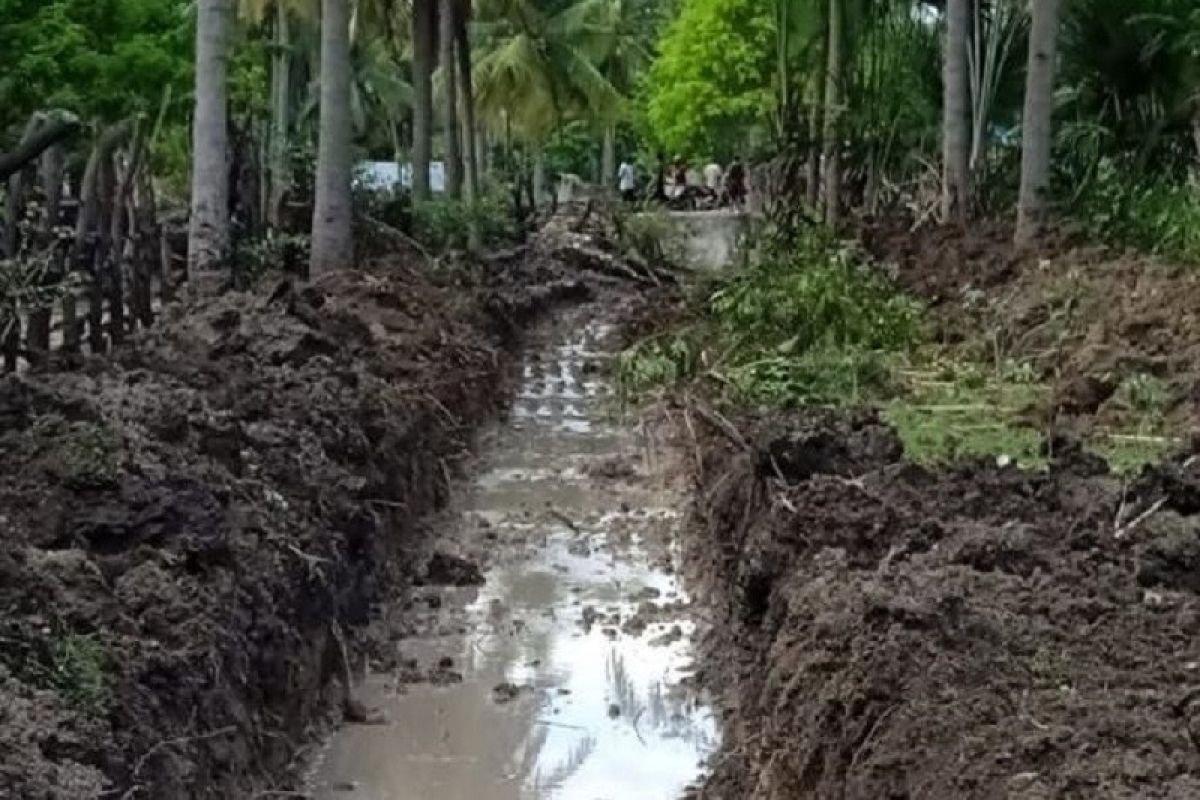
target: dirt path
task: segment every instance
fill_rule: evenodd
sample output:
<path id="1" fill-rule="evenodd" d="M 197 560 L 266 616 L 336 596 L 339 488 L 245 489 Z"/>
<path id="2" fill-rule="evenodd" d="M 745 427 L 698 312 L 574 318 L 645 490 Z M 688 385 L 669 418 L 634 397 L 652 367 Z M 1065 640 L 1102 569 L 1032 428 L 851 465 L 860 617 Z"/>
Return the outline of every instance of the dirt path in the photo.
<path id="1" fill-rule="evenodd" d="M 688 686 L 691 630 L 686 599 L 677 579 L 679 524 L 687 502 L 679 471 L 664 456 L 672 451 L 634 422 L 615 418 L 602 370 L 610 329 L 592 320 L 598 308 L 584 307 L 546 333 L 524 356 L 520 393 L 509 418 L 486 436 L 473 480 L 457 497 L 437 536 L 447 568 L 429 583 L 480 584 L 415 588 L 393 614 L 412 634 L 398 641 L 391 669 L 374 671 L 358 691 L 368 710 L 365 724 L 344 727 L 314 760 L 306 789 L 318 799 L 459 800 L 463 798 L 662 800 L 677 797 L 699 774 L 701 760 L 715 748 L 715 721 Z M 473 567 L 478 559 L 487 567 L 482 576 Z"/>

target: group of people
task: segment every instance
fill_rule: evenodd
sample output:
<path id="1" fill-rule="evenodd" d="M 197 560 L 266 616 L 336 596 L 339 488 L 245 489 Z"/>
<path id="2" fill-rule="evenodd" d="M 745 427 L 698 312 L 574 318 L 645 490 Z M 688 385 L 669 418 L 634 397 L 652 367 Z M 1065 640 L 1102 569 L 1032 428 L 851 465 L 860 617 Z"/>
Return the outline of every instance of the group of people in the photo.
<path id="1" fill-rule="evenodd" d="M 720 206 L 744 207 L 748 194 L 746 169 L 742 162 L 735 158 L 724 168 L 715 161 L 709 162 L 700 171 L 691 166 L 681 157 L 676 157 L 671 164 L 662 166 L 659 185 L 655 190 L 662 200 L 671 201 L 686 197 L 689 193 L 713 200 Z M 636 167 L 629 161 L 623 161 L 618 168 L 617 179 L 619 191 L 626 202 L 632 202 L 638 198 L 638 184 Z"/>

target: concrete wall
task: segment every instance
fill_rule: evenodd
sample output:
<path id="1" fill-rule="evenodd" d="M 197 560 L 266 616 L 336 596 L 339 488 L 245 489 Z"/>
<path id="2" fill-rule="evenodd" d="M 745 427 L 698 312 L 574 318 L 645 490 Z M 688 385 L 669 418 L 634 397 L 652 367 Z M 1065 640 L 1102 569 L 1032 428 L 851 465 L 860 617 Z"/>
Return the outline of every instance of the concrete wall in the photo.
<path id="1" fill-rule="evenodd" d="M 737 267 L 742 240 L 750 231 L 755 219 L 752 214 L 726 209 L 708 211 L 668 212 L 666 217 L 678 232 L 678 242 L 685 256 L 685 265 L 698 271 L 718 272 Z"/>

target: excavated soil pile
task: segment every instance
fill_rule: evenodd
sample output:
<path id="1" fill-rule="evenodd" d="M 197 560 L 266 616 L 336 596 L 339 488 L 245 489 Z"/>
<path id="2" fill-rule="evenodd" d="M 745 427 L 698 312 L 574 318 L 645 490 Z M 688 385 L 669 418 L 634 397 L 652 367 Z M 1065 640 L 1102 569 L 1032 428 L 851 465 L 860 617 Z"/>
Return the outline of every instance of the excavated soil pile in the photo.
<path id="1" fill-rule="evenodd" d="M 1147 472 L 1126 489 L 1105 474 L 1104 465 L 1065 442 L 1055 442 L 1057 458 L 1048 474 L 1023 472 L 978 461 L 934 472 L 905 462 L 895 434 L 873 416 L 839 417 L 813 414 L 743 422 L 744 439 L 725 424 L 701 445 L 700 488 L 689 566 L 715 611 L 702 677 L 724 707 L 725 743 L 701 797 L 716 799 L 961 800 L 976 798 L 1174 798 L 1200 798 L 1200 465 L 1191 457 Z"/>
<path id="2" fill-rule="evenodd" d="M 1200 428 L 1200 270 L 1169 265 L 1148 257 L 1082 245 L 1069 231 L 1046 237 L 1036 252 L 1013 248 L 1009 226 L 981 222 L 965 231 L 954 226 L 913 232 L 899 220 L 879 220 L 861 230 L 862 245 L 872 257 L 893 267 L 900 286 L 929 303 L 938 338 L 951 343 L 970 342 L 977 346 L 981 358 L 1014 357 L 1034 363 L 1056 387 L 1052 411 L 1076 417 L 1094 415 L 1102 422 L 1121 423 L 1130 413 L 1113 398 L 1121 381 L 1132 375 L 1147 375 L 1162 380 L 1167 390 L 1165 414 L 1177 429 Z"/>
<path id="3" fill-rule="evenodd" d="M 505 400 L 506 356 L 523 321 L 559 300 L 587 295 L 588 285 L 532 253 L 443 273 L 408 268 L 393 258 L 295 290 L 283 284 L 272 294 L 238 294 L 182 309 L 111 360 L 93 360 L 80 371 L 3 378 L 0 389 L 0 798 L 247 798 L 285 772 L 298 747 L 341 698 L 347 655 L 384 590 L 426 571 L 427 547 L 416 534 L 418 517 L 444 503 L 448 479 L 473 430 Z"/>

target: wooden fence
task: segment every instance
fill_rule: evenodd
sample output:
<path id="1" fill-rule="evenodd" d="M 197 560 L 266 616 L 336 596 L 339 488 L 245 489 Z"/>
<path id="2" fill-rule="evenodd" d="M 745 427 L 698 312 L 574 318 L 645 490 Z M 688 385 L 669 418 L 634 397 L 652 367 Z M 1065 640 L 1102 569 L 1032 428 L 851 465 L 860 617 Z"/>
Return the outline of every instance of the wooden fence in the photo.
<path id="1" fill-rule="evenodd" d="M 0 346 L 5 371 L 15 371 L 25 364 L 36 367 L 49 363 L 55 354 L 105 353 L 139 328 L 152 325 L 160 303 L 173 299 L 180 258 L 174 254 L 170 233 L 160 218 L 147 156 L 153 135 L 142 122 L 126 121 L 102 130 L 85 153 L 84 169 L 74 177 L 67 168 L 69 149 L 60 141 L 53 142 L 14 169 L 7 180 L 0 275 Z M 46 119 L 35 116 L 26 129 L 18 151 L 45 133 Z"/>

